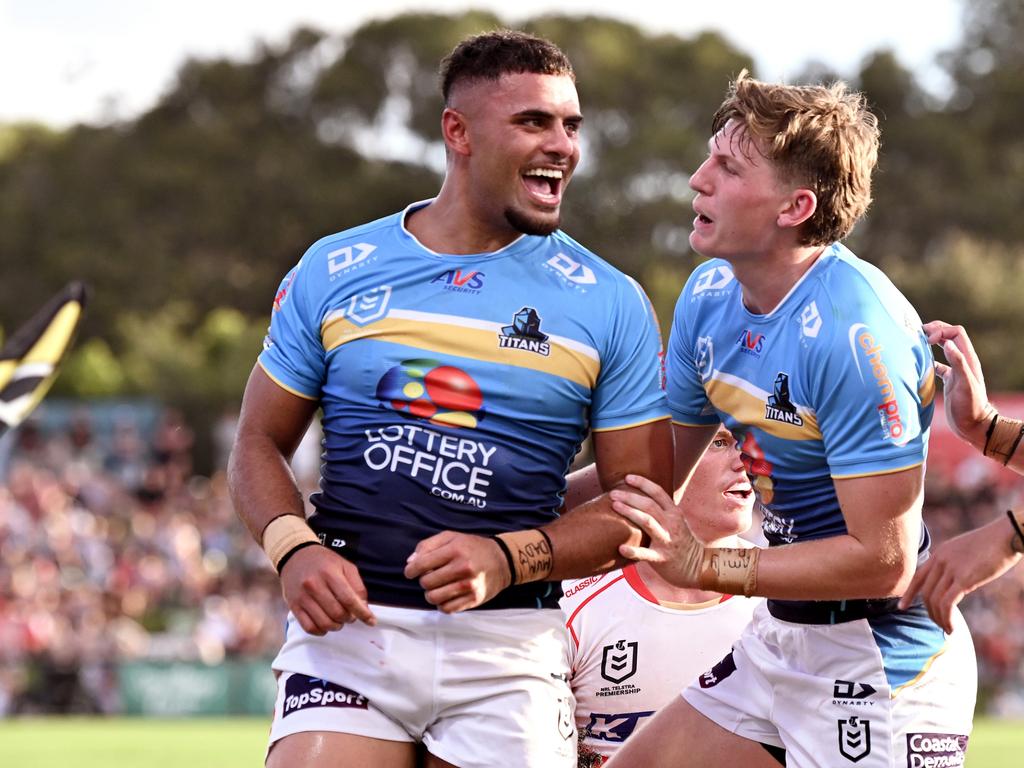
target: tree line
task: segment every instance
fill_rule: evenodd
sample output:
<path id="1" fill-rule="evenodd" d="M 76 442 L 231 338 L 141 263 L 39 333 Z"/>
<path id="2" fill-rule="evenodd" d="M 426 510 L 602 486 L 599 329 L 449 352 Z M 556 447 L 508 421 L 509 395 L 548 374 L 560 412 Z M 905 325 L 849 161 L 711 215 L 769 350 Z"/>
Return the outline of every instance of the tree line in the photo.
<path id="1" fill-rule="evenodd" d="M 74 396 L 153 394 L 196 411 L 211 412 L 237 401 L 267 322 L 277 282 L 311 242 L 324 235 L 385 215 L 437 192 L 443 171 L 436 72 L 439 59 L 464 35 L 505 24 L 488 12 L 457 15 L 407 14 L 365 24 L 346 36 L 301 27 L 281 45 L 262 44 L 249 59 L 189 59 L 157 103 L 138 118 L 106 125 L 79 125 L 61 132 L 37 125 L 0 126 L 0 325 L 9 331 L 70 278 L 85 279 L 93 293 L 86 325 L 58 389 Z M 1016 0 L 977 0 L 964 7 L 963 40 L 941 58 L 950 91 L 940 98 L 926 90 L 890 50 L 875 51 L 852 73 L 831 72 L 812 61 L 794 82 L 824 82 L 840 77 L 865 92 L 882 126 L 883 144 L 871 211 L 848 241 L 856 253 L 886 269 L 926 319 L 939 317 L 970 326 L 994 389 L 1024 388 L 1024 353 L 1008 342 L 1024 323 L 1024 215 L 1024 47 L 1024 7 Z M 685 276 L 700 259 L 689 248 L 689 174 L 705 156 L 711 116 L 739 69 L 758 71 L 751 57 L 711 31 L 690 38 L 652 33 L 610 18 L 550 15 L 519 25 L 556 41 L 574 61 L 584 113 L 584 158 L 565 203 L 564 229 L 643 283 L 666 321 Z"/>

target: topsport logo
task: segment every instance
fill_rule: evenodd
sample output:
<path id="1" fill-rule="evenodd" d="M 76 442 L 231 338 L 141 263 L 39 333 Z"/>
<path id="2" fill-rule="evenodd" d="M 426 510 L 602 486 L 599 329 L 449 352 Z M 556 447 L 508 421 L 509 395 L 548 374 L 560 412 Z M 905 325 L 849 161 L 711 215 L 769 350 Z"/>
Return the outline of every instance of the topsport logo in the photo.
<path id="1" fill-rule="evenodd" d="M 457 428 L 465 427 L 475 429 L 485 413 L 483 395 L 476 381 L 461 369 L 429 359 L 412 359 L 404 361 L 388 370 L 377 383 L 376 396 L 383 404 L 404 415 L 426 420 L 433 424 Z"/>

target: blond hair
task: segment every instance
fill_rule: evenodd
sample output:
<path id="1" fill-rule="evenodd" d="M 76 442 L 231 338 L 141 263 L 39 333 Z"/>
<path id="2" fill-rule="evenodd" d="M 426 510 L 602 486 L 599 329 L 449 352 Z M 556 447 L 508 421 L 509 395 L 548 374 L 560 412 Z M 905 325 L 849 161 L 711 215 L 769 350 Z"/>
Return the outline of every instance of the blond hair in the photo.
<path id="1" fill-rule="evenodd" d="M 827 86 L 794 86 L 763 83 L 752 78 L 743 69 L 730 87 L 726 98 L 713 117 L 713 133 L 717 134 L 731 119 L 746 128 L 746 139 L 753 139 L 756 150 L 775 163 L 785 181 L 808 187 L 817 195 L 817 209 L 801 227 L 801 245 L 824 245 L 845 238 L 871 203 L 871 174 L 877 162 L 879 135 L 877 119 L 868 109 L 863 94 L 852 92 L 840 81 Z"/>

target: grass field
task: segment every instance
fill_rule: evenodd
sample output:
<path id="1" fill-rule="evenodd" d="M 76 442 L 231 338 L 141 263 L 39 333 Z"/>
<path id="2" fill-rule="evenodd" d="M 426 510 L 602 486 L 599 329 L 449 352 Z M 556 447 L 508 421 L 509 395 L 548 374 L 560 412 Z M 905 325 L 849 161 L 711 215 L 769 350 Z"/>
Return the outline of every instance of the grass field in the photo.
<path id="1" fill-rule="evenodd" d="M 177 720 L 48 718 L 0 721 L 0 765 L 4 768 L 253 768 L 261 765 L 268 726 L 267 719 L 211 719 Z M 972 736 L 966 764 L 969 768 L 1016 768 L 1024 763 L 1024 722 L 979 720 Z"/>

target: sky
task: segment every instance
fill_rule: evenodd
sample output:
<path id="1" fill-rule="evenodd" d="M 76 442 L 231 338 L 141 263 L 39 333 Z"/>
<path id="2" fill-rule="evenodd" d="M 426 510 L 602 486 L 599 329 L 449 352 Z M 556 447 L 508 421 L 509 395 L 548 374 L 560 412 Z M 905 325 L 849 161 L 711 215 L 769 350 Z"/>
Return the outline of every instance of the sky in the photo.
<path id="1" fill-rule="evenodd" d="M 526 0 L 512 2 L 443 0 L 378 0 L 359 2 L 349 0 L 0 0 L 0 122 L 33 121 L 63 127 L 79 122 L 94 123 L 133 117 L 149 108 L 172 83 L 178 67 L 188 56 L 250 58 L 257 40 L 282 43 L 293 29 L 303 23 L 340 35 L 369 20 L 412 10 L 450 13 L 475 8 L 490 10 L 510 24 L 545 13 L 612 15 L 649 31 L 689 37 L 705 29 L 716 30 L 756 60 L 758 77 L 772 80 L 792 80 L 810 59 L 822 62 L 841 74 L 853 74 L 864 55 L 884 47 L 892 48 L 901 62 L 915 72 L 924 86 L 941 93 L 944 81 L 934 55 L 955 45 L 959 37 L 962 0 L 864 0 L 842 4 L 825 0 L 728 0 L 695 2 L 690 0 L 563 0 L 557 4 Z"/>

